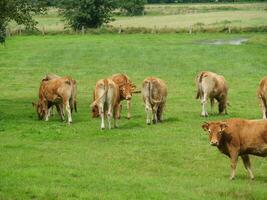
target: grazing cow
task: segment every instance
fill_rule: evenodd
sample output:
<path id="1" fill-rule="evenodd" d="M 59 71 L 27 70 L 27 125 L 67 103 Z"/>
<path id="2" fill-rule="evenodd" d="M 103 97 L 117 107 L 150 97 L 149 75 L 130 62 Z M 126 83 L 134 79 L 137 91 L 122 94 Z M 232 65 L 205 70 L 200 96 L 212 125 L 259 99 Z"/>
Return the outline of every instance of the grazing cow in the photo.
<path id="1" fill-rule="evenodd" d="M 206 122 L 202 125 L 203 131 L 208 131 L 209 135 L 210 144 L 217 147 L 221 152 L 229 157 L 231 161 L 231 167 L 232 171 L 231 174 L 230 179 L 234 179 L 236 171 L 236 167 L 238 159 L 238 156 L 241 156 L 245 167 L 246 168 L 251 179 L 255 178 L 251 170 L 251 166 L 250 162 L 249 155 L 250 154 L 263 157 L 267 156 L 267 120 L 255 120 L 233 119 L 228 119 L 228 120 L 213 122 Z"/>
<path id="2" fill-rule="evenodd" d="M 74 109 L 76 113 L 77 111 L 77 84 L 76 80 L 72 79 L 73 85 L 73 91 L 72 91 L 74 98 L 73 105 L 69 105 L 71 106 L 71 111 L 72 113 Z M 41 80 L 44 81 L 48 81 L 54 79 L 61 78 L 61 77 L 55 74 L 48 74 Z M 59 109 L 63 110 L 62 107 L 62 105 L 60 105 Z M 53 110 L 53 107 L 52 108 Z M 57 109 L 58 111 L 58 108 Z"/>
<path id="3" fill-rule="evenodd" d="M 97 105 L 98 110 L 99 108 L 99 113 L 101 117 L 101 130 L 105 129 L 104 117 L 105 113 L 107 114 L 108 124 L 109 129 L 111 129 L 111 119 L 113 115 L 114 121 L 114 126 L 117 127 L 117 123 L 119 108 L 120 93 L 118 85 L 113 81 L 110 79 L 102 79 L 97 82 L 95 87 L 94 94 L 95 99 L 91 106 L 93 110 Z"/>
<path id="4" fill-rule="evenodd" d="M 208 98 L 210 99 L 211 107 L 212 110 L 213 108 L 215 98 L 218 102 L 218 109 L 220 114 L 224 112 L 226 115 L 227 113 L 227 99 L 228 87 L 225 80 L 223 76 L 215 74 L 215 73 L 205 71 L 207 72 L 203 72 L 199 73 L 196 79 L 197 91 L 196 99 L 201 99 L 202 107 L 202 111 L 201 116 L 208 116 L 208 114 L 206 110 L 206 105 Z"/>
<path id="5" fill-rule="evenodd" d="M 74 105 L 74 99 L 73 86 L 74 80 L 69 77 L 61 77 L 63 78 L 58 78 L 50 80 L 44 81 L 42 81 L 39 90 L 39 100 L 37 106 L 34 102 L 33 105 L 35 105 L 37 109 L 37 113 L 40 120 L 46 119 L 44 121 L 48 121 L 50 114 L 50 110 L 53 105 L 56 105 L 59 113 L 60 113 L 62 120 L 64 120 L 63 111 L 59 112 L 59 105 L 63 105 L 61 106 L 66 109 L 68 117 L 68 123 L 72 123 L 71 110 L 71 106 L 69 105 Z"/>
<path id="6" fill-rule="evenodd" d="M 164 81 L 158 78 L 154 77 L 148 77 L 143 81 L 142 88 L 143 100 L 145 104 L 145 110 L 147 115 L 146 122 L 149 125 L 151 122 L 151 113 L 152 111 L 152 116 L 153 122 L 155 125 L 158 121 L 162 122 L 163 118 L 163 111 L 165 106 L 167 95 L 167 87 Z"/>
<path id="7" fill-rule="evenodd" d="M 260 82 L 258 90 L 258 97 L 260 101 L 261 106 L 263 115 L 263 119 L 266 119 L 267 117 L 267 77 L 264 77 Z"/>
<path id="8" fill-rule="evenodd" d="M 127 101 L 127 111 L 128 109 L 127 118 L 130 119 L 131 117 L 131 112 L 130 114 L 131 106 L 131 102 L 132 94 L 134 91 L 136 87 L 130 80 L 128 76 L 124 74 L 115 74 L 110 77 L 119 87 L 120 91 L 120 101 L 125 100 Z M 121 110 L 121 105 L 120 108 Z M 120 118 L 120 115 L 119 116 Z"/>

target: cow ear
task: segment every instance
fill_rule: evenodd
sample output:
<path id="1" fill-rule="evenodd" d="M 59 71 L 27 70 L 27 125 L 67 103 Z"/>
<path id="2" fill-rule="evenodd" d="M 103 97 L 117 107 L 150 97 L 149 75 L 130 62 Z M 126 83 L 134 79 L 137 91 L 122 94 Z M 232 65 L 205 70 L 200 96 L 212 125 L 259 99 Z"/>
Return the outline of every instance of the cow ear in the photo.
<path id="1" fill-rule="evenodd" d="M 202 129 L 205 131 L 207 131 L 209 128 L 209 123 L 208 122 L 204 122 L 202 125 Z"/>
<path id="2" fill-rule="evenodd" d="M 226 122 L 221 122 L 220 125 L 221 131 L 224 131 L 228 126 Z"/>

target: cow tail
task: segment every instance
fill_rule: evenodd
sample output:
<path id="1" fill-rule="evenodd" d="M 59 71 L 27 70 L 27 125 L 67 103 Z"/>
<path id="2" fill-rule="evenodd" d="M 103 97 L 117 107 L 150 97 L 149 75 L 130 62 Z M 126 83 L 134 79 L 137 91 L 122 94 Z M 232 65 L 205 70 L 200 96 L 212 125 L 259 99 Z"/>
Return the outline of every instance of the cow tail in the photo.
<path id="1" fill-rule="evenodd" d="M 150 80 L 149 82 L 149 100 L 151 105 L 158 103 L 161 103 L 163 101 L 161 100 L 157 100 L 153 98 L 153 93 L 152 95 L 153 91 L 153 84 Z"/>
<path id="2" fill-rule="evenodd" d="M 108 83 L 107 79 L 104 79 L 104 90 L 105 90 L 103 94 L 95 100 L 94 101 L 90 106 L 92 109 L 95 105 L 96 107 L 96 105 L 99 101 L 101 99 L 105 96 L 106 96 L 106 95 L 108 92 Z"/>
<path id="3" fill-rule="evenodd" d="M 205 72 L 202 72 L 197 78 L 196 82 L 197 86 L 197 90 L 196 99 L 202 98 L 201 97 L 201 83 L 204 76 Z"/>

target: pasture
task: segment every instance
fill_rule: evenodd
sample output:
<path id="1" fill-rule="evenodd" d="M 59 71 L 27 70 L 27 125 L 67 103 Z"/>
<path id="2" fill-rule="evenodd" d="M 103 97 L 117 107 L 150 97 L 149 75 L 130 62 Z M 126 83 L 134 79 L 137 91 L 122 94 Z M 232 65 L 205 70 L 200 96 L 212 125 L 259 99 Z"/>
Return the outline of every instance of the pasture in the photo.
<path id="1" fill-rule="evenodd" d="M 7 41 L 6 47 L 0 46 L 0 93 L 0 199 L 132 199 L 266 199 L 267 175 L 267 158 L 252 157 L 252 167 L 255 177 L 253 181 L 249 179 L 240 158 L 238 164 L 236 180 L 230 182 L 230 160 L 209 144 L 208 137 L 200 127 L 205 120 L 217 120 L 236 117 L 254 119 L 262 117 L 256 95 L 256 89 L 261 78 L 267 74 L 267 34 L 202 34 L 120 35 L 102 34 L 104 35 L 64 36 L 29 36 L 13 37 Z M 125 101 L 118 129 L 100 131 L 100 119 L 92 119 L 89 107 L 95 82 L 99 79 L 118 72 L 126 73 L 140 89 L 143 78 L 153 75 L 166 80 L 169 92 L 164 123 L 147 126 L 145 122 L 145 112 L 140 93 L 133 96 L 132 120 L 126 120 Z M 59 120 L 58 116 L 51 117 L 49 122 L 39 121 L 31 102 L 36 101 L 40 79 L 49 72 L 65 75 L 70 75 L 78 81 L 78 113 L 73 113 L 73 124 L 69 126 Z M 195 76 L 201 70 L 210 70 L 225 76 L 230 88 L 229 93 L 230 108 L 227 116 L 220 116 L 215 113 L 207 118 L 200 117 L 201 106 L 199 101 L 195 100 Z M 247 37 L 247 43 L 240 45 L 210 45 L 202 42 L 217 39 L 227 40 Z"/>
<path id="2" fill-rule="evenodd" d="M 207 29 L 211 32 L 217 32 L 215 31 L 229 26 L 236 29 L 245 28 L 253 28 L 257 31 L 257 28 L 267 26 L 267 2 L 262 2 L 260 3 L 223 3 L 187 4 L 172 4 L 166 5 L 162 4 L 148 5 L 145 6 L 145 16 L 127 16 L 121 15 L 119 11 L 114 12 L 113 18 L 116 20 L 111 22 L 107 25 L 117 28 L 144 28 L 149 29 L 153 28 L 160 29 L 171 29 L 179 31 L 181 29 L 188 29 L 191 27 L 197 29 L 202 28 Z M 50 8 L 45 15 L 38 15 L 34 17 L 39 23 L 37 26 L 38 29 L 47 33 L 58 33 L 66 31 L 69 31 L 69 29 L 56 9 Z M 18 29 L 24 28 L 13 23 L 9 25 L 10 32 L 14 32 Z"/>

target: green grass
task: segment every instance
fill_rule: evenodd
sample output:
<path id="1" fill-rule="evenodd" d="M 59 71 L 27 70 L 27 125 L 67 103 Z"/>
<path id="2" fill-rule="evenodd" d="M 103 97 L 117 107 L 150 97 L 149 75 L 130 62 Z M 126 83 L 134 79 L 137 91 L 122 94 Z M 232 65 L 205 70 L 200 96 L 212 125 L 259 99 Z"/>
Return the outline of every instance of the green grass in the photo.
<path id="1" fill-rule="evenodd" d="M 7 41 L 6 47 L 0 46 L 0 92 L 0 199 L 6 200 L 25 199 L 191 199 L 266 199 L 267 175 L 267 158 L 252 157 L 252 165 L 256 180 L 250 181 L 240 159 L 236 179 L 230 182 L 230 162 L 228 158 L 220 154 L 216 148 L 210 146 L 206 134 L 200 129 L 204 120 L 216 120 L 235 117 L 253 119 L 262 117 L 256 96 L 256 90 L 260 79 L 267 74 L 267 34 L 208 34 L 116 35 L 102 34 L 104 35 L 66 36 L 33 36 L 13 37 Z M 133 118 L 128 122 L 124 108 L 118 129 L 100 131 L 100 119 L 92 119 L 89 107 L 92 97 L 92 90 L 97 80 L 119 72 L 126 73 L 139 88 L 144 78 L 153 75 L 166 80 L 169 92 L 164 123 L 150 126 L 145 125 L 145 110 L 140 95 L 136 94 L 133 98 Z M 78 81 L 78 113 L 73 114 L 73 124 L 68 126 L 60 121 L 58 116 L 52 117 L 49 122 L 39 121 L 30 102 L 36 101 L 40 79 L 49 72 L 65 75 L 70 75 Z M 212 115 L 205 119 L 200 117 L 201 106 L 199 101 L 195 100 L 195 85 L 194 80 L 197 73 L 203 70 L 210 70 L 224 75 L 230 87 L 229 94 L 230 107 L 228 116 Z M 249 39 L 248 43 L 240 46 L 224 45 L 219 46 L 199 44 L 200 41 L 219 39 L 231 39 L 240 37 Z"/>

